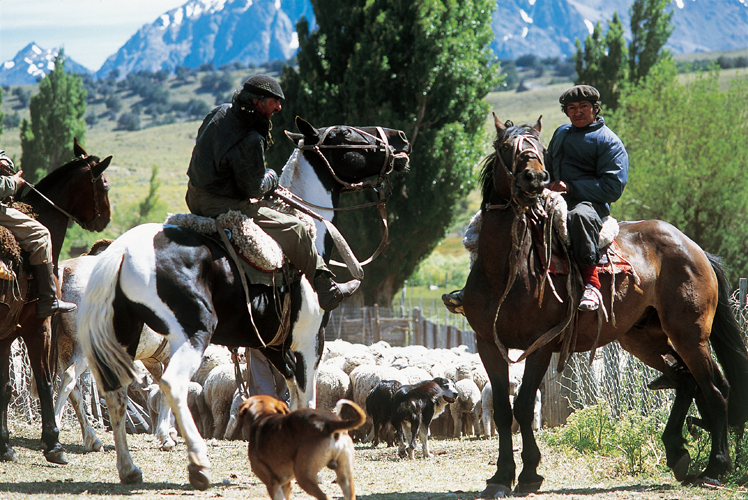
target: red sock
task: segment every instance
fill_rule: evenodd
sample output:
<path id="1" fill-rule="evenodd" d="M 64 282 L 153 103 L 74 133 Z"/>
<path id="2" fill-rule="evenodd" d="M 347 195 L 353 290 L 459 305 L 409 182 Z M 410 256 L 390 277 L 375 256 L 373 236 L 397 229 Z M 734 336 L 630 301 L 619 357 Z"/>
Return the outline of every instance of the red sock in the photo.
<path id="1" fill-rule="evenodd" d="M 591 285 L 600 290 L 601 285 L 598 276 L 598 270 L 597 266 L 593 265 L 583 268 L 581 271 L 583 281 L 585 285 Z"/>

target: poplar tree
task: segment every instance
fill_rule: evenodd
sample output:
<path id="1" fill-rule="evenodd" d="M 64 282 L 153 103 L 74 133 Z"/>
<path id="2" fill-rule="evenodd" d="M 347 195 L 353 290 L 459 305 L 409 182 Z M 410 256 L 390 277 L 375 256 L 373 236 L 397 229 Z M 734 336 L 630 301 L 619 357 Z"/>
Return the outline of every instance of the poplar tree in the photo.
<path id="1" fill-rule="evenodd" d="M 393 297 L 421 260 L 428 256 L 442 239 L 454 216 L 454 207 L 475 185 L 477 164 L 487 151 L 489 141 L 483 130 L 491 108 L 484 98 L 497 83 L 499 71 L 490 47 L 493 36 L 491 21 L 495 0 L 410 0 L 311 0 L 319 28 L 311 33 L 304 19 L 296 26 L 299 37 L 298 69 L 285 66 L 281 80 L 286 99 L 282 113 L 275 118 L 276 126 L 294 131 L 293 120 L 298 114 L 318 127 L 330 125 L 374 125 L 403 130 L 413 145 L 410 173 L 392 176 L 392 197 L 387 204 L 389 216 L 389 242 L 386 251 L 364 270 L 366 275 L 362 285 L 365 303 L 389 306 Z M 374 208 L 340 213 L 337 225 L 361 259 L 370 255 L 379 244 L 381 233 Z M 286 141 L 279 141 L 268 153 L 269 164 L 279 169 L 292 151 Z M 370 192 L 344 196 L 343 203 L 352 204 L 375 200 Z"/>
<path id="2" fill-rule="evenodd" d="M 31 98 L 29 105 L 30 119 L 23 119 L 21 126 L 21 144 L 22 148 L 21 165 L 28 180 L 34 182 L 73 158 L 73 140 L 77 137 L 82 146 L 85 141 L 86 124 L 85 119 L 87 94 L 80 76 L 65 71 L 64 53 L 61 49 L 55 59 L 54 69 L 40 81 L 38 93 Z"/>

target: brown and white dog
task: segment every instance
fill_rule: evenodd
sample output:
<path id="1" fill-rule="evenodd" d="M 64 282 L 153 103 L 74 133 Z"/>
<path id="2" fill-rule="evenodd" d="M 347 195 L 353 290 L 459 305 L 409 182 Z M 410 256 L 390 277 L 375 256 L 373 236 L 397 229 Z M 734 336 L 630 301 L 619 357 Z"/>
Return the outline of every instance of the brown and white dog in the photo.
<path id="1" fill-rule="evenodd" d="M 347 431 L 357 428 L 365 422 L 366 416 L 363 410 L 354 402 L 341 398 L 335 409 L 339 412 L 343 405 L 353 408 L 355 416 L 347 421 L 331 411 L 318 409 L 301 409 L 291 412 L 286 404 L 270 396 L 259 395 L 248 398 L 240 407 L 240 417 L 249 434 L 248 456 L 252 470 L 266 486 L 272 500 L 289 500 L 291 495 L 291 481 L 295 478 L 302 489 L 317 499 L 324 500 L 330 499 L 319 487 L 317 474 L 325 466 L 334 470 L 345 500 L 355 500 L 353 476 L 354 445 Z"/>
<path id="2" fill-rule="evenodd" d="M 423 453 L 423 458 L 429 458 L 433 456 L 429 450 L 428 442 L 429 428 L 431 421 L 442 413 L 448 404 L 453 403 L 458 396 L 454 382 L 441 376 L 429 381 L 424 381 L 414 385 L 404 385 L 395 392 L 393 399 L 393 409 L 391 422 L 396 431 L 399 445 L 398 453 L 401 458 L 407 457 L 413 460 L 416 443 L 416 438 L 420 437 Z"/>

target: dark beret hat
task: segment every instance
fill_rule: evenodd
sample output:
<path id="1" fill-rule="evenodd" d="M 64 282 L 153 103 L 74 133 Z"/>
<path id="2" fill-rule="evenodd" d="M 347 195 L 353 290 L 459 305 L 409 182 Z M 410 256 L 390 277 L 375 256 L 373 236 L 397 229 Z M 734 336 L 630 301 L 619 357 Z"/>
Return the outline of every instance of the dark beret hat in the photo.
<path id="1" fill-rule="evenodd" d="M 570 103 L 585 101 L 594 102 L 600 100 L 600 95 L 597 89 L 588 85 L 577 85 L 568 90 L 561 95 L 559 102 L 564 105 Z"/>
<path id="2" fill-rule="evenodd" d="M 243 89 L 251 93 L 267 97 L 273 97 L 281 99 L 285 98 L 282 90 L 278 82 L 272 77 L 265 75 L 254 75 L 246 80 L 243 85 Z"/>

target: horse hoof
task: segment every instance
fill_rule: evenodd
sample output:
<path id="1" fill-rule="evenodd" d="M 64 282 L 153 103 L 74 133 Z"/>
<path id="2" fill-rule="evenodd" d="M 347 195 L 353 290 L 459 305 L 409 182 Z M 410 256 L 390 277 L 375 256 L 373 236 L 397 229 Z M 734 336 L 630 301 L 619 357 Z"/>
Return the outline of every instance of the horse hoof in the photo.
<path id="1" fill-rule="evenodd" d="M 176 446 L 176 442 L 170 440 L 165 442 L 161 445 L 160 450 L 163 451 L 170 452 L 174 450 Z"/>
<path id="2" fill-rule="evenodd" d="M 88 447 L 89 451 L 96 452 L 104 451 L 103 450 L 103 444 L 98 438 Z"/>
<path id="3" fill-rule="evenodd" d="M 48 462 L 57 464 L 64 465 L 68 464 L 68 460 L 65 451 L 61 447 L 58 449 L 56 448 L 48 452 L 45 452 L 44 455 L 45 458 Z"/>
<path id="4" fill-rule="evenodd" d="M 498 484 L 493 484 L 489 483 L 479 497 L 481 499 L 491 499 L 504 498 L 511 493 L 511 489 L 509 486 Z"/>
<path id="5" fill-rule="evenodd" d="M 138 484 L 142 483 L 142 473 L 139 468 L 135 467 L 130 473 L 120 474 L 120 480 L 122 484 Z"/>
<path id="6" fill-rule="evenodd" d="M 0 461 L 5 462 L 10 462 L 17 463 L 19 460 L 17 455 L 14 449 L 10 448 L 6 451 L 6 452 L 0 455 Z"/>
<path id="7" fill-rule="evenodd" d="M 210 468 L 194 464 L 189 464 L 188 467 L 189 480 L 191 485 L 196 489 L 202 491 L 206 490 L 211 486 Z"/>
<path id="8" fill-rule="evenodd" d="M 696 479 L 693 484 L 697 486 L 714 486 L 719 487 L 723 484 L 717 479 L 712 478 L 705 476 L 703 476 Z"/>
<path id="9" fill-rule="evenodd" d="M 538 481 L 530 482 L 519 482 L 515 488 L 515 493 L 518 494 L 524 495 L 537 492 L 539 491 L 543 482 L 543 478 Z"/>
<path id="10" fill-rule="evenodd" d="M 688 472 L 691 460 L 689 454 L 685 453 L 671 468 L 673 472 L 674 476 L 677 481 L 682 482 L 686 480 L 688 476 Z"/>

